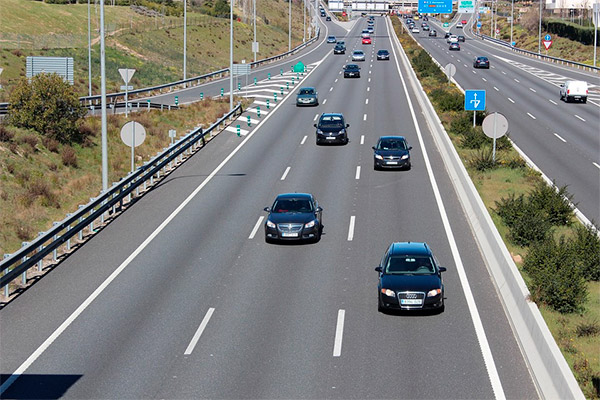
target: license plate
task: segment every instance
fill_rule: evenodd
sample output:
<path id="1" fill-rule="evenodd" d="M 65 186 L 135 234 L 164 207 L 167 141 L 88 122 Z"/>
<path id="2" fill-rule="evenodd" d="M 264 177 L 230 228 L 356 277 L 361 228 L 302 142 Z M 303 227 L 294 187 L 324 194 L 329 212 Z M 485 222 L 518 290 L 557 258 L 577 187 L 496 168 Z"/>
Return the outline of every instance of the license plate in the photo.
<path id="1" fill-rule="evenodd" d="M 422 304 L 422 300 L 420 299 L 401 299 L 401 305 L 420 305 Z"/>
<path id="2" fill-rule="evenodd" d="M 298 237 L 298 233 L 294 232 L 282 232 L 282 237 Z"/>
<path id="3" fill-rule="evenodd" d="M 395 161 L 388 161 L 387 164 L 392 165 L 396 165 L 399 163 Z"/>
<path id="4" fill-rule="evenodd" d="M 326 137 L 326 140 L 334 140 L 337 138 L 335 137 Z"/>

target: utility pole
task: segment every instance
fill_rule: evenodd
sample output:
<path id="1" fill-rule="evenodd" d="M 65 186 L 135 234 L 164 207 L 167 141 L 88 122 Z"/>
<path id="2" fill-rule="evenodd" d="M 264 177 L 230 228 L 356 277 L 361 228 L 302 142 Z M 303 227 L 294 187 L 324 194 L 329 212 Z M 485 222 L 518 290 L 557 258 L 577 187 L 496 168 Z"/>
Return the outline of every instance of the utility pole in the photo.
<path id="1" fill-rule="evenodd" d="M 303 43 L 306 42 L 306 0 L 302 0 L 303 2 L 302 6 L 303 10 Z"/>
<path id="2" fill-rule="evenodd" d="M 257 40 L 256 27 L 256 0 L 253 0 L 253 18 L 254 24 L 253 29 L 254 27 L 254 40 L 253 44 L 254 62 L 258 61 L 257 60 L 257 53 L 256 44 Z"/>
<path id="3" fill-rule="evenodd" d="M 104 0 L 100 0 L 100 49 L 101 85 L 101 136 L 102 158 L 102 186 L 104 193 L 108 188 L 108 167 L 107 144 L 107 126 L 106 103 L 106 83 L 105 60 L 105 44 L 104 11 Z"/>
<path id="4" fill-rule="evenodd" d="M 288 33 L 289 39 L 288 44 L 288 51 L 291 51 L 291 18 L 292 4 L 292 0 L 288 0 L 289 6 L 289 14 Z"/>
<path id="5" fill-rule="evenodd" d="M 511 32 L 510 36 L 511 48 L 513 45 L 513 32 L 514 14 L 514 0 L 511 0 Z"/>
<path id="6" fill-rule="evenodd" d="M 183 80 L 187 80 L 187 74 L 186 69 L 187 59 L 187 0 L 184 0 L 184 25 L 183 38 L 184 42 L 183 51 Z M 184 83 L 184 87 L 186 86 Z"/>
<path id="7" fill-rule="evenodd" d="M 92 96 L 92 86 L 91 57 L 91 21 L 90 4 L 90 0 L 88 0 L 88 55 L 88 89 L 89 96 Z"/>
<path id="8" fill-rule="evenodd" d="M 541 54 L 541 35 L 542 17 L 542 0 L 540 0 L 539 7 L 539 22 L 538 41 L 538 54 Z"/>
<path id="9" fill-rule="evenodd" d="M 233 108 L 233 0 L 230 0 L 230 69 L 230 106 L 230 112 Z"/>

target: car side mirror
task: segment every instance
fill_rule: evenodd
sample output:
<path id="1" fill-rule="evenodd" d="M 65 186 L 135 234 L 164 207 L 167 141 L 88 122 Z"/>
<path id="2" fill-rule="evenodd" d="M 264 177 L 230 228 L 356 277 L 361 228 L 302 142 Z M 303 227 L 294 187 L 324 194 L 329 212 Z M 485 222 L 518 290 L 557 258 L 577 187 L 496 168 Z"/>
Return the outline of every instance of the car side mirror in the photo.
<path id="1" fill-rule="evenodd" d="M 319 206 L 316 208 L 317 213 L 318 212 L 319 212 L 323 211 L 323 208 Z"/>
<path id="2" fill-rule="evenodd" d="M 314 124 L 314 127 L 317 127 L 317 124 Z"/>
<path id="3" fill-rule="evenodd" d="M 380 273 L 382 272 L 382 270 L 381 266 L 379 266 L 375 268 L 375 272 L 376 271 Z"/>
<path id="4" fill-rule="evenodd" d="M 414 147 L 410 146 L 409 145 L 408 150 L 412 150 L 412 148 Z"/>
<path id="5" fill-rule="evenodd" d="M 376 146 L 372 146 L 373 151 L 374 150 L 377 150 Z"/>
<path id="6" fill-rule="evenodd" d="M 564 84 L 560 84 L 560 87 L 564 87 L 565 85 Z"/>
<path id="7" fill-rule="evenodd" d="M 438 270 L 439 268 L 439 272 L 445 272 L 448 270 L 444 267 L 439 267 Z"/>
<path id="8" fill-rule="evenodd" d="M 350 127 L 350 124 L 346 124 L 346 128 Z"/>
<path id="9" fill-rule="evenodd" d="M 264 211 L 269 212 L 271 211 L 270 207 L 266 207 L 265 206 Z"/>

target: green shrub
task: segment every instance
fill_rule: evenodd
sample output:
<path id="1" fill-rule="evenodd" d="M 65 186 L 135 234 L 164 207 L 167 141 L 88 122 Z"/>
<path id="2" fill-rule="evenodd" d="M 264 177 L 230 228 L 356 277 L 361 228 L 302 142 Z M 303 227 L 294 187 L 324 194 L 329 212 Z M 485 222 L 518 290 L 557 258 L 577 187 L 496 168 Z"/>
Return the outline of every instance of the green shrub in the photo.
<path id="1" fill-rule="evenodd" d="M 87 111 L 80 103 L 74 89 L 57 74 L 40 74 L 33 77 L 30 82 L 25 77 L 21 80 L 11 93 L 8 118 L 8 122 L 15 126 L 34 129 L 44 136 L 50 137 L 64 143 L 69 143 L 79 138 L 78 130 L 82 117 L 86 115 Z"/>
<path id="2" fill-rule="evenodd" d="M 531 279 L 531 294 L 534 301 L 546 304 L 555 310 L 562 313 L 569 313 L 581 311 L 588 295 L 586 283 L 578 267 L 572 261 L 572 254 L 567 243 L 562 236 L 557 244 L 552 238 L 533 244 L 530 248 L 528 253 L 524 260 L 523 267 Z"/>
<path id="3" fill-rule="evenodd" d="M 503 222 L 510 230 L 509 237 L 515 243 L 521 246 L 526 246 L 532 243 L 542 241 L 549 237 L 552 227 L 545 214 L 542 210 L 536 208 L 527 200 L 523 194 L 517 196 L 511 194 L 507 197 L 495 202 L 496 207 L 494 210 L 501 218 Z"/>
<path id="4" fill-rule="evenodd" d="M 417 73 L 421 78 L 428 77 L 432 77 L 436 78 L 440 81 L 445 81 L 444 75 L 438 67 L 434 62 L 429 54 L 425 50 L 421 49 L 422 50 L 417 51 L 415 55 L 412 60 L 413 66 Z"/>
<path id="5" fill-rule="evenodd" d="M 464 97 L 461 93 L 453 92 L 448 91 L 443 89 L 436 89 L 430 93 L 435 102 L 438 106 L 441 111 L 460 111 L 464 109 Z"/>
<path id="6" fill-rule="evenodd" d="M 568 193 L 566 185 L 557 190 L 541 181 L 535 187 L 528 197 L 534 207 L 545 211 L 550 222 L 554 225 L 567 225 L 571 222 L 572 212 L 572 208 L 570 204 L 573 196 Z"/>
<path id="7" fill-rule="evenodd" d="M 596 336 L 600 334 L 600 324 L 596 321 L 585 321 L 578 324 L 576 328 L 576 333 L 578 337 Z"/>
<path id="8" fill-rule="evenodd" d="M 510 228 L 514 225 L 515 221 L 526 211 L 527 204 L 523 193 L 518 196 L 511 192 L 506 198 L 502 197 L 500 201 L 495 201 L 496 208 L 494 210 L 501 218 L 504 224 Z"/>
<path id="9" fill-rule="evenodd" d="M 512 169 L 521 169 L 526 167 L 526 163 L 522 158 L 518 156 L 514 156 L 514 157 L 509 158 L 505 163 L 506 166 Z"/>
<path id="10" fill-rule="evenodd" d="M 469 132 L 473 129 L 472 116 L 467 112 L 462 112 L 454 117 L 451 122 L 449 129 L 450 132 L 454 134 L 461 135 L 466 134 L 464 133 Z"/>
<path id="11" fill-rule="evenodd" d="M 498 165 L 498 160 L 493 161 L 493 154 L 492 149 L 488 147 L 483 147 L 485 148 L 480 149 L 477 153 L 470 158 L 468 162 L 469 166 L 479 171 L 484 171 L 496 168 Z"/>
<path id="12" fill-rule="evenodd" d="M 465 132 L 463 135 L 463 139 L 461 143 L 461 147 L 472 149 L 479 149 L 488 142 L 488 138 L 485 136 L 481 130 L 471 127 L 469 131 Z"/>
<path id="13" fill-rule="evenodd" d="M 598 229 L 592 225 L 584 226 L 578 224 L 575 229 L 575 235 L 570 244 L 574 260 L 576 260 L 583 275 L 586 280 L 600 281 L 600 238 L 598 235 Z"/>

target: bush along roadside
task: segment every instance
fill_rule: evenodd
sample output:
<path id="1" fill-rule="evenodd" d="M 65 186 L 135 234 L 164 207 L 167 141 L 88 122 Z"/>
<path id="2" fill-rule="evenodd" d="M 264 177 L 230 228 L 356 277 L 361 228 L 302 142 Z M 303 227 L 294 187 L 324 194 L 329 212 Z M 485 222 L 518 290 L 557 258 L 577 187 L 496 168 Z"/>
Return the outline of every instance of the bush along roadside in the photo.
<path id="1" fill-rule="evenodd" d="M 513 148 L 508 134 L 497 141 L 496 159 L 492 159 L 492 140 L 483 133 L 480 126 L 487 112 L 477 112 L 473 127 L 473 113 L 464 111 L 464 95 L 448 79 L 426 51 L 419 46 L 410 35 L 404 32 L 399 19 L 392 18 L 394 29 L 422 85 L 467 169 L 476 187 L 524 278 L 531 294 L 531 299 L 537 303 L 549 327 L 587 398 L 600 398 L 600 355 L 598 351 L 598 339 L 600 335 L 600 239 L 597 225 L 584 226 L 576 220 L 572 207 L 573 197 L 564 186 L 557 189 L 546 184 L 537 172 L 531 170 Z"/>

